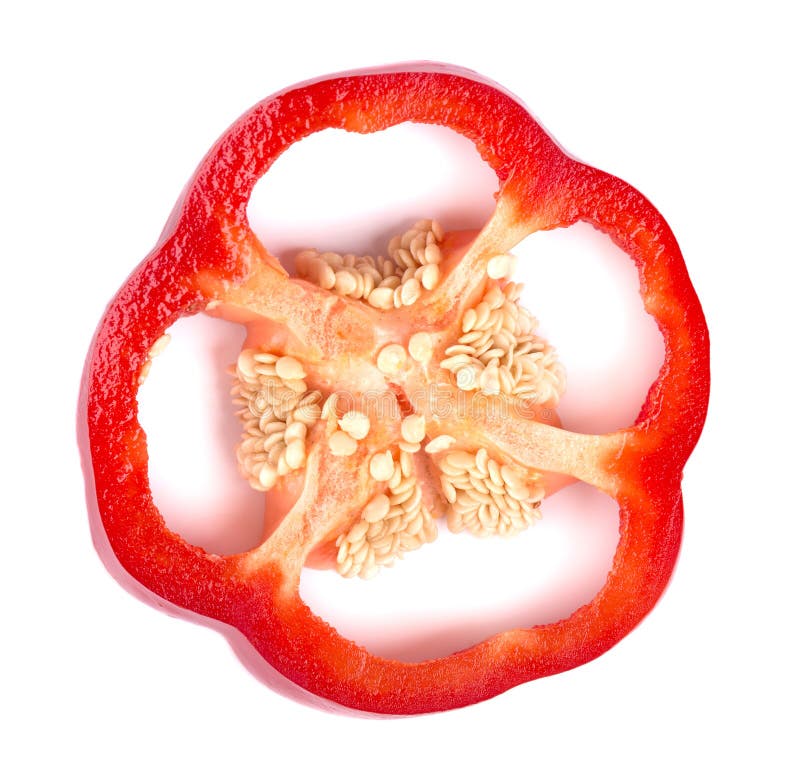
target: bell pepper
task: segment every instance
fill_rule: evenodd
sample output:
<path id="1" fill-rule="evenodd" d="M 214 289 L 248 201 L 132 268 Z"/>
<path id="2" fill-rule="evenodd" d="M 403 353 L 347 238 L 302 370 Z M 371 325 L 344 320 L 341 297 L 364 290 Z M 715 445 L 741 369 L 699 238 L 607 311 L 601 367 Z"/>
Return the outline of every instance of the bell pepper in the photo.
<path id="1" fill-rule="evenodd" d="M 86 468 L 91 510 L 96 510 L 96 543 L 121 580 L 155 604 L 220 628 L 264 678 L 270 669 L 319 700 L 374 713 L 410 714 L 455 708 L 484 700 L 522 683 L 568 670 L 598 657 L 629 633 L 651 610 L 667 584 L 677 558 L 682 530 L 681 471 L 699 436 L 706 415 L 709 387 L 708 331 L 675 237 L 659 212 L 633 186 L 567 155 L 514 97 L 477 74 L 449 66 L 424 63 L 337 75 L 299 85 L 264 100 L 238 119 L 213 146 L 186 187 L 158 243 L 111 300 L 90 347 L 82 387 L 80 421 L 87 435 Z M 545 404 L 499 418 L 474 404 L 466 421 L 428 415 L 428 436 L 470 437 L 493 452 L 510 452 L 517 467 L 555 487 L 559 479 L 582 479 L 613 497 L 619 506 L 619 542 L 607 580 L 593 600 L 553 624 L 508 630 L 454 655 L 412 664 L 374 656 L 313 614 L 298 595 L 300 568 L 354 521 L 369 498 L 368 457 L 391 441 L 374 426 L 375 439 L 338 440 L 336 458 L 324 421 L 309 439 L 302 469 L 287 476 L 290 500 L 257 549 L 221 557 L 188 543 L 166 526 L 149 490 L 147 441 L 137 418 L 137 390 L 159 339 L 178 318 L 206 311 L 248 323 L 248 347 L 257 348 L 266 333 L 279 333 L 279 350 L 314 368 L 316 380 L 330 390 L 347 381 L 345 366 L 367 364 L 404 407 L 415 404 L 429 379 L 415 364 L 402 374 L 379 358 L 387 344 L 386 330 L 400 315 L 375 309 L 288 274 L 251 231 L 246 210 L 254 184 L 292 143 L 328 127 L 369 134 L 406 121 L 445 126 L 469 138 L 500 180 L 495 213 L 481 232 L 443 238 L 442 282 L 407 310 L 406 332 L 460 332 L 460 318 L 486 283 L 487 263 L 533 232 L 587 222 L 609 236 L 637 265 L 645 310 L 657 321 L 664 340 L 665 360 L 634 425 L 602 436 L 563 431 Z M 442 381 L 439 388 L 454 404 L 475 390 Z M 432 512 L 438 500 L 425 495 Z"/>

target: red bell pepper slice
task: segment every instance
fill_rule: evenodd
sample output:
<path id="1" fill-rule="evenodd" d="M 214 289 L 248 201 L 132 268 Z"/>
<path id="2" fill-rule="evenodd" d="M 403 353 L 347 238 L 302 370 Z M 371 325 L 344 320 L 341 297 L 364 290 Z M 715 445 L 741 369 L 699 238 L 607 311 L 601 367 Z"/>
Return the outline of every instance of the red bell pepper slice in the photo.
<path id="1" fill-rule="evenodd" d="M 513 97 L 472 72 L 426 63 L 334 76 L 298 86 L 262 101 L 238 120 L 215 144 L 188 184 L 159 242 L 111 301 L 91 345 L 84 376 L 80 418 L 88 434 L 87 473 L 91 508 L 96 500 L 96 541 L 111 568 L 121 563 L 124 581 L 156 604 L 208 622 L 226 632 L 245 659 L 267 676 L 262 660 L 301 689 L 346 707 L 373 712 L 407 714 L 454 708 L 486 699 L 520 683 L 573 668 L 599 656 L 632 630 L 654 606 L 674 569 L 682 531 L 681 471 L 699 436 L 706 414 L 709 386 L 708 330 L 675 238 L 661 215 L 639 192 L 621 180 L 567 156 Z M 315 528 L 341 515 L 345 465 L 325 465 L 309 456 L 308 470 L 320 469 L 303 499 L 262 546 L 247 553 L 222 557 L 191 545 L 167 528 L 149 493 L 146 440 L 137 418 L 137 384 L 152 345 L 177 318 L 197 313 L 233 292 L 259 287 L 259 314 L 289 324 L 307 349 L 329 357 L 376 345 L 371 323 L 352 306 L 326 309 L 326 292 L 288 278 L 250 230 L 245 209 L 255 183 L 289 145 L 325 127 L 372 133 L 405 121 L 443 125 L 469 138 L 500 179 L 496 211 L 455 270 L 431 296 L 425 310 L 442 313 L 485 271 L 487 251 L 506 251 L 531 232 L 586 221 L 610 236 L 637 264 L 645 309 L 658 322 L 665 344 L 665 360 L 633 427 L 600 436 L 579 435 L 530 419 L 486 424 L 487 438 L 540 469 L 584 480 L 611 495 L 620 506 L 620 541 L 606 583 L 592 601 L 557 623 L 507 631 L 451 656 L 414 664 L 379 658 L 346 639 L 310 611 L 298 596 L 299 571 Z M 366 498 L 351 480 L 353 506 Z M 303 312 L 329 311 L 324 323 Z"/>

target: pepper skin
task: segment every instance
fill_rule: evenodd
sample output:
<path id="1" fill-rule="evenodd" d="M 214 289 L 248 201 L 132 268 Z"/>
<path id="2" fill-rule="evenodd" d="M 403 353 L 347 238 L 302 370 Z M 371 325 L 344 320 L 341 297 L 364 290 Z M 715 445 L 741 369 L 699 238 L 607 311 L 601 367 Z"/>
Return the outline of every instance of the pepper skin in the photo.
<path id="1" fill-rule="evenodd" d="M 135 270 L 109 304 L 87 356 L 79 416 L 96 544 L 110 569 L 137 594 L 161 607 L 220 628 L 259 676 L 314 702 L 376 713 L 407 714 L 449 709 L 479 702 L 524 682 L 570 669 L 598 657 L 629 633 L 651 610 L 667 584 L 677 558 L 682 529 L 681 471 L 700 434 L 707 408 L 709 385 L 708 330 L 675 238 L 662 216 L 639 192 L 621 180 L 567 156 L 515 98 L 476 74 L 449 66 L 417 63 L 324 78 L 292 88 L 262 101 L 240 118 L 215 144 L 188 184 L 156 248 Z M 307 535 L 348 504 L 362 500 L 356 484 L 345 501 L 337 472 L 310 454 L 307 470 L 314 475 L 299 504 L 260 548 L 224 558 L 191 545 L 167 528 L 150 494 L 146 440 L 137 418 L 137 381 L 154 343 L 179 317 L 195 314 L 258 278 L 264 317 L 292 325 L 309 349 L 328 354 L 375 346 L 370 321 L 346 305 L 334 318 L 319 291 L 286 276 L 250 230 L 245 209 L 255 183 L 290 145 L 316 131 L 335 127 L 366 134 L 406 121 L 443 125 L 469 138 L 500 179 L 496 211 L 447 281 L 430 297 L 429 311 L 445 312 L 474 275 L 482 273 L 489 252 L 507 251 L 531 232 L 587 222 L 608 235 L 637 265 L 645 309 L 656 321 L 664 338 L 665 360 L 633 426 L 602 436 L 576 435 L 534 420 L 494 428 L 491 434 L 533 466 L 587 481 L 612 496 L 620 506 L 620 540 L 607 581 L 592 600 L 558 623 L 505 631 L 455 655 L 413 664 L 377 657 L 343 637 L 308 609 L 297 593 Z M 331 317 L 303 316 L 317 307 Z"/>

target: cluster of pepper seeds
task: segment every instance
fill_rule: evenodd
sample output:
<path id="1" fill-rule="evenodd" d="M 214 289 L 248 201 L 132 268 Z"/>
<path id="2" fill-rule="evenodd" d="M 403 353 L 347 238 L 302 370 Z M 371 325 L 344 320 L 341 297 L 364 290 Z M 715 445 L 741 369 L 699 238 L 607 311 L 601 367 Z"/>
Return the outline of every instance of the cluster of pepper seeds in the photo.
<path id="1" fill-rule="evenodd" d="M 362 300 L 375 308 L 387 310 L 413 304 L 419 299 L 423 289 L 430 290 L 435 288 L 440 279 L 439 263 L 441 259 L 440 243 L 444 234 L 440 224 L 434 220 L 420 220 L 401 236 L 394 236 L 388 244 L 388 258 L 347 254 L 343 256 L 333 252 L 320 253 L 313 249 L 305 250 L 295 257 L 296 270 L 300 277 L 346 297 Z"/>
<path id="2" fill-rule="evenodd" d="M 376 482 L 385 484 L 383 491 L 376 493 L 365 507 L 359 520 L 336 540 L 337 551 L 336 570 L 342 576 L 368 579 L 374 576 L 381 566 L 390 566 L 406 552 L 417 549 L 424 543 L 434 541 L 437 535 L 437 527 L 431 513 L 422 503 L 422 491 L 415 476 L 412 455 L 402 450 L 397 458 L 389 451 L 374 455 L 370 462 L 370 472 Z"/>
<path id="3" fill-rule="evenodd" d="M 564 372 L 551 346 L 534 333 L 539 322 L 518 302 L 524 285 L 511 282 L 490 282 L 481 301 L 462 316 L 462 334 L 457 342 L 445 350 L 446 358 L 439 364 L 454 375 L 457 385 L 464 390 L 479 390 L 488 395 L 504 394 L 543 403 L 557 403 L 566 386 Z M 502 255 L 490 260 L 490 270 L 495 260 L 504 260 L 494 269 L 496 273 L 510 273 L 511 264 L 505 260 L 509 255 Z"/>
<path id="4" fill-rule="evenodd" d="M 354 409 L 338 417 L 336 393 L 332 393 L 320 409 L 321 393 L 307 390 L 304 367 L 295 359 L 247 349 L 239 356 L 233 393 L 246 431 L 237 452 L 240 468 L 254 488 L 268 491 L 279 477 L 305 465 L 305 441 L 309 425 L 321 418 L 328 421 L 328 444 L 332 456 L 351 456 L 370 431 L 369 417 Z M 564 373 L 551 347 L 533 333 L 538 321 L 518 302 L 523 285 L 505 281 L 516 265 L 515 257 L 504 254 L 491 258 L 486 272 L 491 280 L 480 303 L 463 314 L 460 341 L 446 349 L 441 366 L 452 373 L 460 389 L 513 395 L 542 403 L 557 402 L 564 388 Z M 403 418 L 397 449 L 373 454 L 368 469 L 377 490 L 357 521 L 336 539 L 336 570 L 341 576 L 369 578 L 407 553 L 436 538 L 438 529 L 430 512 L 422 503 L 422 491 L 416 479 L 412 455 L 420 450 L 426 434 L 425 417 L 415 414 Z M 455 438 L 442 434 L 427 443 L 425 453 L 436 456 L 442 491 L 449 505 L 447 524 L 450 532 L 468 531 L 477 536 L 512 536 L 539 519 L 544 490 L 537 475 L 531 479 L 513 466 L 497 463 L 483 447 L 475 453 L 453 448 Z M 379 309 L 399 308 L 416 302 L 423 288 L 432 290 L 439 281 L 441 226 L 433 220 L 420 220 L 411 230 L 389 241 L 389 259 L 304 251 L 296 259 L 299 275 L 341 295 L 362 300 Z M 380 352 L 377 366 L 386 373 L 396 373 L 406 361 L 406 351 L 399 345 L 389 345 Z M 417 332 L 409 342 L 409 355 L 418 362 L 427 362 L 433 354 L 430 335 Z"/>
<path id="5" fill-rule="evenodd" d="M 447 520 L 448 528 L 451 532 L 469 531 L 480 538 L 491 535 L 511 536 L 528 527 L 542 517 L 539 508 L 544 495 L 544 490 L 536 476 L 532 483 L 523 473 L 511 466 L 499 463 L 490 458 L 486 449 L 482 448 L 473 453 L 461 450 L 449 450 L 438 462 L 442 490 L 450 506 Z"/>
<path id="6" fill-rule="evenodd" d="M 413 414 L 406 417 L 401 424 L 401 439 L 398 443 L 399 456 L 395 457 L 391 449 L 373 454 L 369 462 L 369 475 L 379 490 L 365 507 L 359 520 L 336 539 L 337 550 L 336 569 L 342 576 L 368 579 L 374 576 L 381 566 L 390 566 L 406 552 L 417 549 L 424 543 L 433 541 L 437 535 L 437 527 L 430 512 L 422 503 L 422 492 L 415 475 L 412 453 L 418 451 L 425 436 L 425 419 L 420 415 Z M 328 440 L 330 451 L 335 456 L 349 456 L 356 451 L 357 441 L 366 437 L 370 427 L 369 418 L 362 412 L 353 409 L 338 417 L 336 407 L 336 394 L 332 394 L 322 409 L 323 419 L 337 422 Z"/>
<path id="7" fill-rule="evenodd" d="M 306 439 L 309 426 L 320 418 L 322 394 L 318 391 L 308 391 L 304 378 L 306 374 L 302 364 L 294 358 L 247 349 L 240 354 L 234 370 L 235 381 L 231 392 L 244 428 L 242 440 L 237 449 L 237 458 L 240 470 L 255 490 L 265 491 L 273 487 L 278 477 L 304 467 L 306 460 Z"/>

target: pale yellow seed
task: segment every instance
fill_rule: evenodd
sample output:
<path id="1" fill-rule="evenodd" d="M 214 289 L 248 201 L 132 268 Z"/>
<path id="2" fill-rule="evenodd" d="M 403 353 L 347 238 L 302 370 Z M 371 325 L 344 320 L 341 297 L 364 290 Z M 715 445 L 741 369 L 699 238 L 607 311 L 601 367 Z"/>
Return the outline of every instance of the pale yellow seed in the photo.
<path id="1" fill-rule="evenodd" d="M 472 330 L 463 334 L 459 339 L 459 344 L 470 344 L 474 345 L 483 340 L 488 340 L 488 336 L 491 335 L 478 330 Z M 471 328 L 474 324 L 475 318 L 474 310 L 469 310 L 465 315 L 465 321 L 469 322 Z M 472 316 L 470 318 L 470 312 L 472 312 Z M 462 322 L 462 330 L 464 326 Z"/>
<path id="2" fill-rule="evenodd" d="M 462 355 L 467 355 L 471 356 L 475 354 L 475 348 L 467 344 L 455 344 L 446 348 L 445 353 L 447 356 Z"/>
<path id="3" fill-rule="evenodd" d="M 499 370 L 499 379 L 502 392 L 507 394 L 511 394 L 513 390 L 513 378 L 509 369 L 505 366 L 501 366 Z"/>
<path id="4" fill-rule="evenodd" d="M 488 321 L 491 313 L 491 309 L 484 299 L 478 303 L 474 310 L 476 314 L 476 323 L 475 327 L 478 329 L 483 329 Z"/>
<path id="5" fill-rule="evenodd" d="M 483 493 L 473 488 L 467 488 L 466 495 L 470 498 L 474 505 L 483 504 L 492 504 L 492 498 L 487 493 Z"/>
<path id="6" fill-rule="evenodd" d="M 494 517 L 490 511 L 491 507 L 487 505 L 482 505 L 479 510 L 478 515 L 479 520 L 482 526 L 486 528 L 493 528 L 497 526 L 500 517 Z"/>
<path id="7" fill-rule="evenodd" d="M 483 481 L 483 485 L 493 494 L 503 494 L 505 491 L 505 485 L 498 485 L 490 478 Z"/>
<path id="8" fill-rule="evenodd" d="M 339 430 L 332 435 L 329 440 L 329 447 L 332 454 L 336 456 L 349 456 L 355 453 L 358 445 L 356 440 L 352 438 L 349 434 L 343 431 Z"/>
<path id="9" fill-rule="evenodd" d="M 483 298 L 491 310 L 495 310 L 503 306 L 505 302 L 505 297 L 502 290 L 497 286 L 492 286 Z M 495 268 L 502 266 L 508 262 L 503 258 L 511 258 L 507 255 L 500 255 L 489 261 L 489 268 L 495 261 Z"/>
<path id="10" fill-rule="evenodd" d="M 422 332 L 413 334 L 409 340 L 408 349 L 409 353 L 413 359 L 421 363 L 426 363 L 431 359 L 433 352 L 433 342 L 432 337 L 427 333 Z"/>
<path id="11" fill-rule="evenodd" d="M 504 482 L 508 485 L 520 486 L 524 484 L 524 480 L 521 474 L 511 467 L 507 465 L 502 465 L 500 471 Z"/>
<path id="12" fill-rule="evenodd" d="M 494 360 L 498 359 L 504 356 L 505 352 L 502 348 L 494 347 L 482 353 L 481 357 L 484 362 L 488 363 Z"/>
<path id="13" fill-rule="evenodd" d="M 425 254 L 425 262 L 429 264 L 437 264 L 441 262 L 442 257 L 440 247 L 434 243 L 426 245 L 424 256 Z"/>
<path id="14" fill-rule="evenodd" d="M 445 459 L 439 463 L 439 468 L 448 478 L 455 488 L 460 489 L 465 489 L 469 486 L 469 482 L 468 478 L 464 478 L 465 470 L 448 463 Z"/>
<path id="15" fill-rule="evenodd" d="M 418 262 L 424 262 L 424 257 L 420 260 L 420 253 L 425 251 L 425 233 L 419 232 L 412 241 L 409 247 L 409 250 Z"/>
<path id="16" fill-rule="evenodd" d="M 470 365 L 472 361 L 470 355 L 464 354 L 458 354 L 447 358 L 440 363 L 440 367 L 443 369 L 456 372 L 463 367 Z"/>
<path id="17" fill-rule="evenodd" d="M 274 364 L 265 364 L 258 361 L 258 356 L 256 356 L 255 370 L 259 377 L 264 377 L 265 381 L 269 381 L 277 376 Z"/>
<path id="18" fill-rule="evenodd" d="M 311 405 L 316 405 L 322 397 L 322 392 L 315 390 L 305 395 L 300 401 L 298 405 L 301 407 Z"/>
<path id="19" fill-rule="evenodd" d="M 519 501 L 526 501 L 530 496 L 530 490 L 523 484 L 507 484 L 506 487 L 507 493 L 513 498 Z"/>
<path id="20" fill-rule="evenodd" d="M 275 364 L 279 358 L 278 356 L 270 353 L 259 352 L 255 352 L 253 356 L 256 363 L 263 364 Z"/>
<path id="21" fill-rule="evenodd" d="M 357 280 L 355 275 L 349 270 L 340 270 L 335 273 L 335 290 L 341 295 L 348 296 L 355 292 L 357 288 Z"/>
<path id="22" fill-rule="evenodd" d="M 409 524 L 406 529 L 406 533 L 408 533 L 414 536 L 418 535 L 422 529 L 424 518 L 421 512 L 418 512 L 414 518 Z"/>
<path id="23" fill-rule="evenodd" d="M 285 379 L 285 385 L 292 391 L 297 394 L 304 394 L 307 390 L 307 385 L 303 379 Z"/>
<path id="24" fill-rule="evenodd" d="M 351 577 L 351 569 L 353 564 L 352 559 L 348 558 L 344 559 L 343 557 L 343 561 L 337 565 L 337 572 L 342 576 L 347 578 Z"/>
<path id="25" fill-rule="evenodd" d="M 368 303 L 376 308 L 387 310 L 393 307 L 393 290 L 385 287 L 379 287 L 372 290 L 368 297 Z"/>
<path id="26" fill-rule="evenodd" d="M 264 451 L 268 452 L 279 443 L 285 442 L 285 430 L 278 430 L 268 435 L 263 441 L 262 446 Z"/>
<path id="27" fill-rule="evenodd" d="M 410 453 L 403 451 L 400 456 L 400 460 L 401 470 L 404 478 L 410 477 L 413 471 L 413 460 Z"/>
<path id="28" fill-rule="evenodd" d="M 285 460 L 290 469 L 294 470 L 302 467 L 305 463 L 306 456 L 304 439 L 293 439 L 287 446 L 285 453 Z"/>
<path id="29" fill-rule="evenodd" d="M 394 463 L 391 453 L 387 451 L 384 453 L 378 453 L 372 456 L 369 467 L 370 474 L 375 481 L 386 481 L 391 479 L 394 473 Z"/>
<path id="30" fill-rule="evenodd" d="M 289 464 L 286 458 L 286 449 L 281 454 L 278 460 L 277 468 L 279 476 L 284 476 L 289 473 L 292 469 Z"/>
<path id="31" fill-rule="evenodd" d="M 421 445 L 418 443 L 411 443 L 404 441 L 399 441 L 398 444 L 399 449 L 406 453 L 416 453 L 421 449 Z"/>
<path id="32" fill-rule="evenodd" d="M 308 424 L 312 423 L 319 419 L 321 414 L 320 408 L 317 403 L 300 405 L 293 413 L 295 420 Z"/>
<path id="33" fill-rule="evenodd" d="M 405 480 L 390 497 L 390 503 L 394 506 L 400 506 L 413 496 L 415 487 L 412 480 Z"/>
<path id="34" fill-rule="evenodd" d="M 320 263 L 318 267 L 318 274 L 317 281 L 318 285 L 324 289 L 333 289 L 336 284 L 336 275 L 333 269 L 326 263 Z"/>
<path id="35" fill-rule="evenodd" d="M 359 411 L 349 411 L 339 420 L 339 427 L 353 438 L 360 441 L 366 437 L 370 429 L 370 421 L 367 415 Z"/>
<path id="36" fill-rule="evenodd" d="M 240 354 L 237 360 L 237 365 L 236 367 L 239 374 L 245 377 L 256 377 L 254 355 L 253 350 L 243 350 Z"/>
<path id="37" fill-rule="evenodd" d="M 371 275 L 367 273 L 363 273 L 361 276 L 362 283 L 361 284 L 361 297 L 366 300 L 368 300 L 369 296 L 375 288 L 375 282 Z"/>
<path id="38" fill-rule="evenodd" d="M 387 288 L 393 291 L 400 286 L 401 281 L 401 277 L 397 274 L 393 274 L 386 277 L 380 282 L 379 287 L 382 288 Z"/>
<path id="39" fill-rule="evenodd" d="M 455 450 L 448 452 L 443 461 L 458 470 L 466 472 L 472 469 L 475 462 L 475 458 L 472 454 L 462 450 Z"/>
<path id="40" fill-rule="evenodd" d="M 438 265 L 426 265 L 421 276 L 421 282 L 423 287 L 427 290 L 433 290 L 438 284 L 440 276 L 440 271 Z"/>
<path id="41" fill-rule="evenodd" d="M 422 498 L 422 491 L 417 487 L 410 499 L 403 503 L 403 508 L 406 513 L 410 514 L 418 510 L 420 506 Z"/>
<path id="42" fill-rule="evenodd" d="M 455 489 L 451 483 L 443 473 L 440 480 L 443 494 L 449 503 L 455 503 L 457 499 L 457 494 Z"/>
<path id="43" fill-rule="evenodd" d="M 267 490 L 274 486 L 278 475 L 277 470 L 265 462 L 261 467 L 258 473 L 258 481 L 261 487 L 265 490 Z"/>
<path id="44" fill-rule="evenodd" d="M 477 371 L 474 366 L 466 366 L 459 369 L 456 374 L 456 382 L 458 387 L 463 390 L 468 390 L 475 389 L 478 385 L 478 376 Z"/>
<path id="45" fill-rule="evenodd" d="M 383 348 L 380 352 L 377 359 L 377 366 L 383 373 L 394 374 L 401 372 L 406 366 L 406 350 L 400 345 L 394 343 Z"/>
<path id="46" fill-rule="evenodd" d="M 440 452 L 450 448 L 457 440 L 453 437 L 446 434 L 442 434 L 431 440 L 425 447 L 425 453 L 432 454 Z"/>
<path id="47" fill-rule="evenodd" d="M 301 363 L 295 358 L 288 356 L 283 356 L 276 362 L 276 370 L 279 377 L 284 380 L 301 380 L 307 375 Z"/>
<path id="48" fill-rule="evenodd" d="M 425 419 L 422 415 L 415 414 L 407 417 L 401 422 L 401 435 L 406 442 L 413 443 L 419 443 L 424 439 L 426 426 Z"/>
<path id="49" fill-rule="evenodd" d="M 407 249 L 410 247 L 411 243 L 417 235 L 418 231 L 414 228 L 411 228 L 402 235 L 401 239 L 400 244 L 402 248 Z"/>
<path id="50" fill-rule="evenodd" d="M 141 384 L 145 381 L 151 369 L 152 364 L 150 360 L 146 360 L 142 366 L 139 375 L 138 379 L 138 383 Z"/>
<path id="51" fill-rule="evenodd" d="M 365 537 L 365 536 L 370 525 L 366 521 L 362 520 L 353 525 L 353 526 L 349 531 L 346 537 L 346 539 L 351 545 Z"/>
<path id="52" fill-rule="evenodd" d="M 288 445 L 288 443 L 296 439 L 305 440 L 307 429 L 306 425 L 298 421 L 294 421 L 285 427 L 284 439 Z"/>
<path id="53" fill-rule="evenodd" d="M 489 460 L 487 465 L 491 481 L 495 485 L 499 488 L 502 488 L 504 484 L 499 466 L 495 460 Z"/>
<path id="54" fill-rule="evenodd" d="M 270 447 L 267 453 L 267 462 L 274 466 L 277 466 L 287 446 L 281 441 Z"/>
<path id="55" fill-rule="evenodd" d="M 362 518 L 369 524 L 374 524 L 384 519 L 388 513 L 390 508 L 390 500 L 385 494 L 381 494 L 374 497 L 366 506 L 363 511 Z"/>
<path id="56" fill-rule="evenodd" d="M 321 412 L 321 418 L 326 420 L 332 417 L 336 418 L 337 395 L 335 392 L 330 394 L 324 403 Z"/>
<path id="57" fill-rule="evenodd" d="M 162 353 L 171 340 L 171 335 L 165 333 L 154 342 L 149 351 L 148 354 L 150 358 L 156 357 Z"/>
<path id="58" fill-rule="evenodd" d="M 393 470 L 393 474 L 388 483 L 391 490 L 396 490 L 400 484 L 402 480 L 402 472 L 399 463 L 394 465 Z"/>
<path id="59" fill-rule="evenodd" d="M 501 389 L 501 384 L 497 366 L 490 366 L 481 373 L 480 380 L 480 387 L 484 394 L 489 395 L 498 395 Z"/>
<path id="60" fill-rule="evenodd" d="M 411 278 L 404 282 L 401 288 L 400 298 L 403 305 L 411 305 L 419 298 L 421 290 L 420 289 L 420 284 L 415 278 Z"/>

